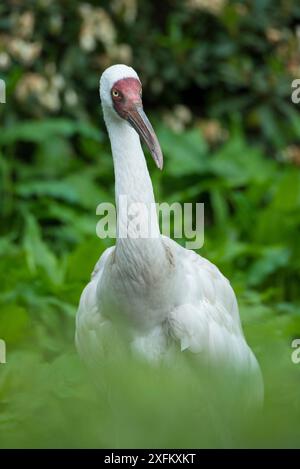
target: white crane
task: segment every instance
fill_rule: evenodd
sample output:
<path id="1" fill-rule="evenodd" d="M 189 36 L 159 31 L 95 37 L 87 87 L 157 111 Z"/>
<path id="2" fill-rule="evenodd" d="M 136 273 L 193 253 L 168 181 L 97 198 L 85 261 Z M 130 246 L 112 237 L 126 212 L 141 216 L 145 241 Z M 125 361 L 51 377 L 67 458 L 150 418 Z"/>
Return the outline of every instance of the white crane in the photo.
<path id="1" fill-rule="evenodd" d="M 122 323 L 128 332 L 129 340 L 133 349 L 151 361 L 159 360 L 166 356 L 171 346 L 197 354 L 210 365 L 229 366 L 248 377 L 249 392 L 254 393 L 256 401 L 262 400 L 263 384 L 259 366 L 253 353 L 247 344 L 242 330 L 236 298 L 230 283 L 213 264 L 191 250 L 185 249 L 169 238 L 161 235 L 157 219 L 152 217 L 151 236 L 142 238 L 133 229 L 126 231 L 127 237 L 117 237 L 116 246 L 106 249 L 95 266 L 91 279 L 82 294 L 77 315 L 76 340 L 78 351 L 85 361 L 91 363 L 101 348 L 103 334 L 118 323 L 117 318 L 122 318 Z M 100 81 L 100 94 L 104 117 L 111 143 L 115 176 L 115 192 L 117 211 L 117 230 L 128 228 L 128 213 L 119 207 L 120 196 L 127 196 L 128 205 L 138 202 L 142 208 L 138 214 L 140 226 L 149 222 L 149 212 L 155 201 L 151 181 L 139 138 L 146 144 L 158 168 L 162 169 L 163 159 L 161 149 L 153 129 L 143 110 L 142 103 L 142 87 L 136 72 L 130 67 L 123 65 L 114 65 L 105 70 Z"/>

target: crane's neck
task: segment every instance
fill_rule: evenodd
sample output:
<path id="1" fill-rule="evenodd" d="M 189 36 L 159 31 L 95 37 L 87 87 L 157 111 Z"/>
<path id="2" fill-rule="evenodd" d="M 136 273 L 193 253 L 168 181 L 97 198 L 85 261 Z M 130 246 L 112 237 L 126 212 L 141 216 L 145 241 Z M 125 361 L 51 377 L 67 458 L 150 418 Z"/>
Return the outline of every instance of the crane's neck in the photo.
<path id="1" fill-rule="evenodd" d="M 155 202 L 151 180 L 148 170 L 138 134 L 127 122 L 120 119 L 114 119 L 106 116 L 104 111 L 105 119 L 111 143 L 115 176 L 115 192 L 117 211 L 117 228 L 116 261 L 136 271 L 142 271 L 151 264 L 151 268 L 155 270 L 155 264 L 161 262 L 164 253 L 155 206 Z"/>

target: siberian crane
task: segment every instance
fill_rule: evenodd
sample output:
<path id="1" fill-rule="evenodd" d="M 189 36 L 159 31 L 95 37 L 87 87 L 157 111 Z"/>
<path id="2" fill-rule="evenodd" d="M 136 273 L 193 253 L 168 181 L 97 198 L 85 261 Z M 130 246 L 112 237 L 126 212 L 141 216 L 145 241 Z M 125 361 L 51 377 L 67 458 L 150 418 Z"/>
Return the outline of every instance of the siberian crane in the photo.
<path id="1" fill-rule="evenodd" d="M 162 361 L 168 354 L 171 347 L 194 354 L 210 366 L 228 366 L 247 379 L 247 388 L 255 401 L 263 401 L 263 381 L 258 363 L 243 334 L 236 297 L 230 283 L 212 263 L 193 251 L 184 248 L 168 237 L 161 235 L 157 217 L 149 217 L 151 208 L 155 202 L 152 184 L 141 145 L 141 141 L 147 146 L 158 168 L 163 169 L 163 156 L 157 137 L 143 109 L 142 100 L 142 85 L 136 72 L 130 67 L 123 65 L 113 65 L 104 71 L 100 80 L 100 95 L 104 118 L 110 140 L 115 174 L 115 196 L 117 211 L 117 234 L 116 245 L 105 250 L 96 265 L 89 282 L 82 293 L 76 320 L 76 343 L 79 353 L 86 362 L 97 364 L 96 355 L 101 351 L 103 334 L 117 326 L 119 317 L 126 328 L 129 343 L 134 352 L 152 362 Z M 127 223 L 131 204 L 135 204 L 135 215 L 139 220 L 138 228 Z M 151 233 L 147 237 L 139 235 L 144 225 L 145 230 L 149 229 L 149 219 L 151 219 Z M 127 211 L 120 207 L 120 196 L 127 198 Z M 117 236 L 122 229 L 123 236 Z"/>

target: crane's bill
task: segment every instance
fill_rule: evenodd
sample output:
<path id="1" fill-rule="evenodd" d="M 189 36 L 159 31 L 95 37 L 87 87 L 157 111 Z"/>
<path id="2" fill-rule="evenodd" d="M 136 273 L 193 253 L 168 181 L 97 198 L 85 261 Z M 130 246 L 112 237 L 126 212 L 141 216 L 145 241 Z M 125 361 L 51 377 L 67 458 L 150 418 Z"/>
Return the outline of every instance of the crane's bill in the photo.
<path id="1" fill-rule="evenodd" d="M 146 144 L 158 168 L 161 169 L 163 168 L 163 156 L 161 148 L 156 135 L 153 128 L 144 111 L 142 106 L 140 105 L 132 108 L 127 114 L 127 120 L 136 131 L 139 135 L 142 141 Z"/>

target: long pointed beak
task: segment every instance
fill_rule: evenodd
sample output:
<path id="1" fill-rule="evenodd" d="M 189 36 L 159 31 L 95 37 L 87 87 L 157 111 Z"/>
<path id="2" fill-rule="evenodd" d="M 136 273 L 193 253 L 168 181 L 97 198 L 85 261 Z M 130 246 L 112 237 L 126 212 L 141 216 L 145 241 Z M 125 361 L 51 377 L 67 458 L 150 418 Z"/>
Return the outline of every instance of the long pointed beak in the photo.
<path id="1" fill-rule="evenodd" d="M 138 134 L 143 142 L 145 143 L 149 150 L 158 168 L 162 170 L 163 166 L 163 156 L 161 148 L 159 142 L 151 124 L 146 115 L 141 104 L 133 106 L 130 110 L 127 111 L 127 115 L 126 117 L 128 121 Z"/>

